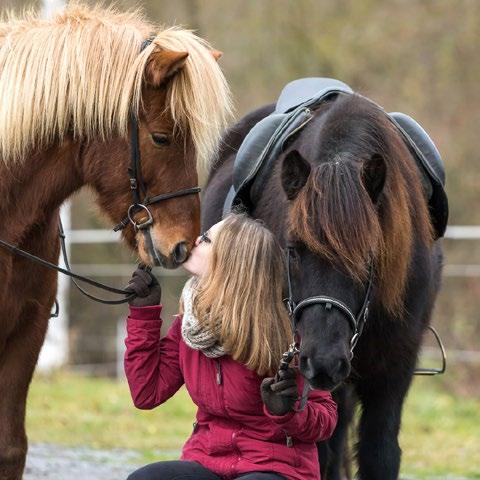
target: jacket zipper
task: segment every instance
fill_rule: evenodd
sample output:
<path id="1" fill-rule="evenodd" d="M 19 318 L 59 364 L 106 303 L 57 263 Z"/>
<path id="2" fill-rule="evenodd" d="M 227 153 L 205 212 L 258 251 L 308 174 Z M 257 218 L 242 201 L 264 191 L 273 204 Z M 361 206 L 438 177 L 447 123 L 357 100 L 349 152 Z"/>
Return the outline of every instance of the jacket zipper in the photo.
<path id="1" fill-rule="evenodd" d="M 217 385 L 222 385 L 223 380 L 222 376 L 221 365 L 218 359 L 215 361 L 216 373 L 216 379 Z"/>
<path id="2" fill-rule="evenodd" d="M 285 430 L 282 430 L 285 435 L 286 439 L 286 446 L 290 448 L 294 447 L 293 446 L 293 438 L 289 435 L 288 434 Z"/>

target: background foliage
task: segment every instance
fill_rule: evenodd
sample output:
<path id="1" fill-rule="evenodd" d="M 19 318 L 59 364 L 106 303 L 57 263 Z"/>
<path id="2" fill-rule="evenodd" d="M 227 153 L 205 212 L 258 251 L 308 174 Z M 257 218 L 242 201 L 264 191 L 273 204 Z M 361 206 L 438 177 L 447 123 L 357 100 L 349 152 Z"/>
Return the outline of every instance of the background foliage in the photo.
<path id="1" fill-rule="evenodd" d="M 478 142 L 480 119 L 480 63 L 477 58 L 480 39 L 480 2 L 476 0 L 281 0 L 142 0 L 141 4 L 150 19 L 169 25 L 175 23 L 194 28 L 225 54 L 220 62 L 232 87 L 238 118 L 252 109 L 275 100 L 283 86 L 292 79 L 308 76 L 327 76 L 341 79 L 358 91 L 384 106 L 387 111 L 402 111 L 415 117 L 430 134 L 442 154 L 447 170 L 447 190 L 450 201 L 450 225 L 480 225 L 480 168 Z M 479 360 L 463 362 L 452 356 L 446 375 L 439 379 L 422 379 L 422 390 L 417 390 L 407 405 L 403 441 L 407 443 L 406 459 L 412 470 L 423 472 L 421 462 L 426 458 L 446 455 L 439 469 L 467 464 L 473 453 L 470 432 L 466 437 L 463 453 L 447 448 L 449 434 L 461 442 L 452 429 L 478 429 L 478 403 L 475 399 L 459 401 L 466 396 L 480 397 Z M 123 308 L 102 307 L 84 300 L 72 291 L 70 312 L 71 324 L 71 365 L 84 365 L 89 372 L 114 373 L 116 323 L 125 313 Z M 479 351 L 480 327 L 478 301 L 480 297 L 480 277 L 444 277 L 443 287 L 434 315 L 434 322 L 441 334 L 448 350 Z M 121 246 L 75 246 L 72 253 L 74 263 L 134 263 L 135 258 Z M 480 240 L 458 241 L 444 240 L 446 265 L 480 264 Z M 92 214 L 92 199 L 89 192 L 83 192 L 73 200 L 73 227 L 80 228 L 106 225 Z M 183 277 L 165 277 L 162 281 L 168 313 L 174 313 Z M 19 10 L 32 3 L 19 0 L 0 0 L 0 9 L 12 8 Z M 425 452 L 417 449 L 437 436 L 434 447 Z M 128 277 L 99 279 L 124 285 Z M 116 2 L 120 7 L 131 7 L 135 2 L 125 0 Z M 116 395 L 110 385 L 104 395 Z M 117 410 L 118 418 L 124 418 L 125 411 Z M 473 472 L 466 465 L 464 471 Z"/>

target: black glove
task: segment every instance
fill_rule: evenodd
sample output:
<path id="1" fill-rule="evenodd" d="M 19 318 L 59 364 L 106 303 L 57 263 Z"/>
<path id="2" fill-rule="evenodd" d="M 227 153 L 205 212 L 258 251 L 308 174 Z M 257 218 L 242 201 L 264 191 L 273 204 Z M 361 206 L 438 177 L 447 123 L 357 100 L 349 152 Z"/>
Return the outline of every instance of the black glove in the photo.
<path id="1" fill-rule="evenodd" d="M 276 376 L 274 377 L 265 378 L 262 382 L 261 387 L 261 393 L 262 399 L 269 413 L 273 415 L 280 416 L 284 415 L 293 410 L 295 403 L 298 399 L 298 389 L 296 381 L 297 372 L 292 367 L 285 370 L 280 370 Z"/>
<path id="2" fill-rule="evenodd" d="M 158 281 L 155 276 L 151 273 L 150 269 L 142 265 L 140 265 L 134 272 L 128 284 L 124 289 L 138 295 L 129 301 L 129 305 L 139 307 L 158 305 L 161 299 L 161 288 Z"/>

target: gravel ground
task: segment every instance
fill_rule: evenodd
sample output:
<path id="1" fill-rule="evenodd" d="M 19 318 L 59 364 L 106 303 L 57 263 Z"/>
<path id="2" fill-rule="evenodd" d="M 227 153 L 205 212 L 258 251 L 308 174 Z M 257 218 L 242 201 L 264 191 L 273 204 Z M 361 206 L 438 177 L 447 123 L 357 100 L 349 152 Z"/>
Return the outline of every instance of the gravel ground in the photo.
<path id="1" fill-rule="evenodd" d="M 31 444 L 29 449 L 24 476 L 24 480 L 123 480 L 140 465 L 136 453 L 123 450 L 95 450 L 82 447 L 70 448 L 47 444 Z"/>
<path id="2" fill-rule="evenodd" d="M 31 444 L 29 449 L 24 476 L 24 480 L 125 480 L 130 473 L 140 466 L 139 456 L 134 452 L 123 450 L 95 450 L 84 447 L 69 448 L 48 444 Z M 440 477 L 436 476 L 428 477 L 428 480 L 469 480 L 466 478 L 446 475 Z M 414 476 L 402 477 L 402 480 L 415 480 Z"/>

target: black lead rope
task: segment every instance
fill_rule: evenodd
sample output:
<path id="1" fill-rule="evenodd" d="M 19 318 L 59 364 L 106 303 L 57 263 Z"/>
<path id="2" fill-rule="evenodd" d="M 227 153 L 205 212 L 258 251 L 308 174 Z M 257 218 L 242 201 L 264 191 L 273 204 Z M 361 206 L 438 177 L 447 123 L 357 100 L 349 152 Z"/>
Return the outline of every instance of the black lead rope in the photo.
<path id="1" fill-rule="evenodd" d="M 67 270 L 75 287 L 84 295 L 92 300 L 103 304 L 112 305 L 117 305 L 126 303 L 136 297 L 135 293 L 106 285 L 92 280 L 86 277 L 81 276 L 72 272 L 71 269 L 68 258 L 63 227 L 61 220 L 59 222 L 59 234 L 63 259 Z M 82 288 L 75 280 L 75 278 L 101 289 L 108 291 L 112 293 L 126 295 L 126 298 L 115 300 L 110 300 L 97 297 L 94 296 Z"/>
<path id="2" fill-rule="evenodd" d="M 294 314 L 295 304 L 293 300 L 293 296 L 290 271 L 290 252 L 292 247 L 288 246 L 287 249 L 287 260 L 286 265 L 288 289 L 288 298 L 284 300 L 292 325 L 292 330 L 294 337 L 296 328 L 295 323 Z M 288 369 L 290 364 L 299 352 L 299 347 L 294 338 L 287 351 L 282 356 L 279 367 L 279 371 Z M 307 381 L 304 381 L 304 384 L 301 396 L 298 397 L 298 407 L 293 410 L 296 412 L 300 412 L 304 410 L 306 406 L 311 388 Z"/>

